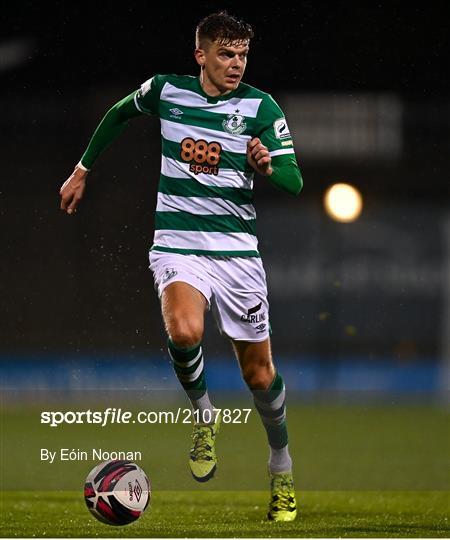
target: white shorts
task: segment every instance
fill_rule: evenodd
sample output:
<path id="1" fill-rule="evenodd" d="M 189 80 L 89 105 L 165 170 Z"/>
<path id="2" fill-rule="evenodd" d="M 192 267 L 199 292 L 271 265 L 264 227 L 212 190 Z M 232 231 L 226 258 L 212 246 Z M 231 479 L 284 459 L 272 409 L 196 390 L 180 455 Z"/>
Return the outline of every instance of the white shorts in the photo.
<path id="1" fill-rule="evenodd" d="M 190 255 L 153 251 L 149 252 L 150 268 L 153 273 L 156 288 L 160 299 L 165 287 L 174 282 L 179 281 L 186 282 L 201 292 L 208 302 L 208 309 L 212 309 L 213 314 L 221 334 L 235 340 L 239 340 L 257 342 L 266 340 L 270 334 L 269 311 L 267 292 L 266 276 L 261 259 L 257 257 L 218 257 Z"/>

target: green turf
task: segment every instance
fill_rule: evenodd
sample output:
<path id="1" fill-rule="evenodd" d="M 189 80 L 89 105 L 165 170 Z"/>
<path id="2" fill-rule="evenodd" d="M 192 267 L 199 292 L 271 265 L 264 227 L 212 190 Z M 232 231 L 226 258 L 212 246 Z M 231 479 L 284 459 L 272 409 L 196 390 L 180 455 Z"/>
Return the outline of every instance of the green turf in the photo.
<path id="1" fill-rule="evenodd" d="M 300 514 L 295 523 L 270 523 L 265 520 L 267 493 L 258 491 L 248 492 L 229 491 L 200 492 L 196 491 L 182 492 L 161 491 L 153 494 L 151 505 L 139 521 L 125 527 L 112 527 L 97 522 L 89 513 L 79 492 L 4 492 L 2 503 L 2 536 L 19 537 L 184 537 L 445 537 L 449 535 L 448 520 L 448 495 L 442 492 L 309 492 L 298 493 Z"/>
<path id="2" fill-rule="evenodd" d="M 167 425 L 112 425 L 102 428 L 92 425 L 68 425 L 52 428 L 40 424 L 40 410 L 100 410 L 105 404 L 92 406 L 84 402 L 27 403 L 17 400 L 3 407 L 0 425 L 0 487 L 3 492 L 1 515 L 3 536 L 34 536 L 239 537 L 364 537 L 448 537 L 450 471 L 449 462 L 448 410 L 428 405 L 401 406 L 306 404 L 290 403 L 288 410 L 290 448 L 294 461 L 294 473 L 301 512 L 300 518 L 293 524 L 269 524 L 264 519 L 268 502 L 267 443 L 258 417 L 253 410 L 248 424 L 223 425 L 217 440 L 219 464 L 216 478 L 206 484 L 195 484 L 189 473 L 187 463 L 191 426 L 187 424 Z M 125 528 L 112 528 L 96 522 L 88 513 L 81 495 L 86 474 L 98 463 L 91 460 L 48 463 L 40 461 L 40 448 L 59 449 L 63 447 L 88 450 L 94 448 L 143 451 L 141 465 L 150 477 L 154 493 L 151 508 L 137 523 Z M 131 410 L 173 410 L 179 403 L 158 404 L 143 400 L 138 409 L 116 399 L 105 406 L 123 406 Z M 250 402 L 233 403 L 225 399 L 218 406 L 251 406 Z"/>
<path id="3" fill-rule="evenodd" d="M 448 433 L 449 411 L 430 406 L 375 406 L 295 405 L 291 403 L 288 408 L 288 423 L 291 454 L 294 460 L 296 485 L 303 490 L 320 491 L 370 490 L 377 491 L 441 491 L 450 489 L 449 467 L 450 447 Z M 67 425 L 54 428 L 40 424 L 40 410 L 84 410 L 87 404 L 60 404 L 14 407 L 3 410 L 0 424 L 3 434 L 0 441 L 1 472 L 0 489 L 17 490 L 59 490 L 64 477 L 64 490 L 77 490 L 97 461 L 58 461 L 53 464 L 40 461 L 40 448 L 57 450 L 63 448 L 89 450 L 96 448 L 142 451 L 140 464 L 149 475 L 155 490 L 192 490 L 191 476 L 186 473 L 191 428 L 189 424 L 165 425 L 110 425 L 103 428 L 93 425 Z M 219 466 L 214 484 L 200 489 L 227 490 L 266 490 L 267 441 L 257 413 L 251 412 L 248 424 L 222 424 L 217 443 Z M 173 409 L 175 405 L 156 405 L 143 402 L 142 409 Z M 241 407 L 252 404 L 242 402 Z"/>

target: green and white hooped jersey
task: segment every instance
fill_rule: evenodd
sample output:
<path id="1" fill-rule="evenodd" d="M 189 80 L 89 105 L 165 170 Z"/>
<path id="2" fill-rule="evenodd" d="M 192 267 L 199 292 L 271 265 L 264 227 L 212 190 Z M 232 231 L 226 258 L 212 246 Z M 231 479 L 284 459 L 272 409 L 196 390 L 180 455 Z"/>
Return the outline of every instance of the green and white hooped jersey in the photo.
<path id="1" fill-rule="evenodd" d="M 267 146 L 272 157 L 285 154 L 294 154 L 293 143 L 283 112 L 270 95 L 243 83 L 234 91 L 224 96 L 210 97 L 202 90 L 198 76 L 156 75 L 144 83 L 134 96 L 135 105 L 140 112 L 159 116 L 161 123 L 162 157 L 155 222 L 153 250 L 189 254 L 217 256 L 259 256 L 256 232 L 256 214 L 253 204 L 253 171 L 246 158 L 247 142 L 256 135 Z"/>

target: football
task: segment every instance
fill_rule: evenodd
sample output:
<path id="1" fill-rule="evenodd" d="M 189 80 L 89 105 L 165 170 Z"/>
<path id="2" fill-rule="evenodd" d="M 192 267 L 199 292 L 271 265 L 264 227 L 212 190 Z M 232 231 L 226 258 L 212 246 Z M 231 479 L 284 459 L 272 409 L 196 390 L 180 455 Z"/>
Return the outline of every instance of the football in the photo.
<path id="1" fill-rule="evenodd" d="M 84 495 L 87 506 L 92 514 L 101 522 L 111 525 L 126 525 L 138 519 L 148 506 L 151 494 L 149 479 L 143 470 L 133 462 L 124 460 L 108 460 L 94 467 L 86 478 L 84 490 Z"/>

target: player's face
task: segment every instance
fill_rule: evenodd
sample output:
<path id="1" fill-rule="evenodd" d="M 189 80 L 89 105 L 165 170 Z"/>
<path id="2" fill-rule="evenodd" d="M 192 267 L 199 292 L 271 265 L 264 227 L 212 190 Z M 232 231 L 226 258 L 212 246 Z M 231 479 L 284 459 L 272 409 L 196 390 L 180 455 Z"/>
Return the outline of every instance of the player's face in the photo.
<path id="1" fill-rule="evenodd" d="M 217 42 L 211 42 L 203 49 L 196 49 L 195 54 L 197 61 L 202 68 L 202 85 L 204 90 L 211 95 L 225 94 L 237 88 L 243 76 L 246 66 L 249 47 L 248 41 L 224 46 Z"/>

